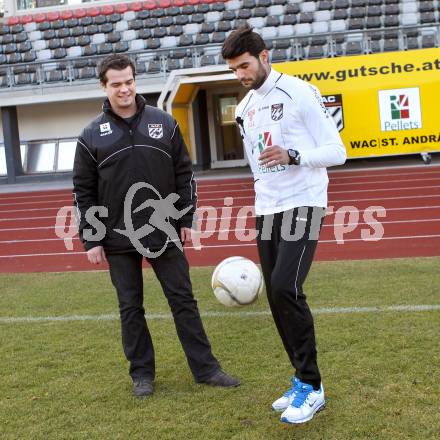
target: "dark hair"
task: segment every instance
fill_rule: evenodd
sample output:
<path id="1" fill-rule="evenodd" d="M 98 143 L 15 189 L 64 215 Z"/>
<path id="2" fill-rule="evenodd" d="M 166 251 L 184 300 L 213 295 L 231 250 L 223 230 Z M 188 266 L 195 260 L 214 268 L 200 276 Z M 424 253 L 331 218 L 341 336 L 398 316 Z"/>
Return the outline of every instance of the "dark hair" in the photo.
<path id="1" fill-rule="evenodd" d="M 253 28 L 248 24 L 246 24 L 238 28 L 227 37 L 223 45 L 221 53 L 225 60 L 234 58 L 248 52 L 253 56 L 257 58 L 262 51 L 266 49 L 266 46 L 261 36 L 255 32 L 253 32 Z"/>
<path id="2" fill-rule="evenodd" d="M 133 78 L 135 78 L 135 66 L 131 59 L 128 56 L 120 54 L 114 54 L 105 58 L 100 64 L 98 70 L 98 76 L 101 83 L 105 85 L 107 82 L 106 74 L 109 69 L 119 70 L 123 70 L 129 66 L 131 67 L 133 74 Z"/>

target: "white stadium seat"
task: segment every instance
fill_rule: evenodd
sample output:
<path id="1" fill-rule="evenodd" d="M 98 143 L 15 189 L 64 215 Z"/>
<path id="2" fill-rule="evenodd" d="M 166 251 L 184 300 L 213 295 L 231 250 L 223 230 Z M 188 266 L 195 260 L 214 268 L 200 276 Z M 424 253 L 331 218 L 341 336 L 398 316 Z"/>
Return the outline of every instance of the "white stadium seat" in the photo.
<path id="1" fill-rule="evenodd" d="M 311 32 L 312 28 L 310 23 L 301 23 L 294 26 L 295 30 L 295 34 L 298 36 L 307 36 L 311 34 Z"/>
<path id="2" fill-rule="evenodd" d="M 135 39 L 129 42 L 129 50 L 132 51 L 137 51 L 142 50 L 146 47 L 145 46 L 144 40 L 140 39 Z"/>
<path id="3" fill-rule="evenodd" d="M 122 40 L 124 41 L 128 41 L 135 40 L 137 36 L 136 33 L 136 31 L 132 29 L 133 30 L 127 30 L 122 33 Z"/>
<path id="4" fill-rule="evenodd" d="M 121 32 L 127 30 L 128 30 L 128 22 L 124 20 L 123 20 L 116 22 L 115 29 L 115 31 L 117 31 Z"/>
<path id="5" fill-rule="evenodd" d="M 93 34 L 91 39 L 93 44 L 100 44 L 105 42 L 106 41 L 105 34 L 103 33 L 96 33 L 98 34 Z"/>

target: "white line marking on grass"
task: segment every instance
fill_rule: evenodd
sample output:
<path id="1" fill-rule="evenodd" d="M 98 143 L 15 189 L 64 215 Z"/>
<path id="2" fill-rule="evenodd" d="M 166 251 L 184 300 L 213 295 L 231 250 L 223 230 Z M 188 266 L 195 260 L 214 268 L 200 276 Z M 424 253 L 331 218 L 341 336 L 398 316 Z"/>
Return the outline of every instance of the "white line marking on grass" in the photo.
<path id="1" fill-rule="evenodd" d="M 413 312 L 436 311 L 440 311 L 440 304 L 432 304 L 430 305 L 402 305 L 380 306 L 354 307 L 343 307 L 321 308 L 312 310 L 313 315 L 342 314 L 375 313 L 392 312 Z M 0 324 L 40 323 L 50 322 L 94 321 L 92 322 L 119 320 L 119 315 L 115 314 L 104 314 L 102 315 L 82 315 L 60 316 L 32 317 L 33 316 L 23 317 L 0 317 Z M 271 313 L 268 309 L 263 311 L 248 311 L 226 312 L 215 311 L 201 312 L 201 318 L 224 318 L 235 317 L 242 318 L 249 317 L 270 316 Z M 147 320 L 167 320 L 172 319 L 171 313 L 155 313 L 145 315 Z"/>

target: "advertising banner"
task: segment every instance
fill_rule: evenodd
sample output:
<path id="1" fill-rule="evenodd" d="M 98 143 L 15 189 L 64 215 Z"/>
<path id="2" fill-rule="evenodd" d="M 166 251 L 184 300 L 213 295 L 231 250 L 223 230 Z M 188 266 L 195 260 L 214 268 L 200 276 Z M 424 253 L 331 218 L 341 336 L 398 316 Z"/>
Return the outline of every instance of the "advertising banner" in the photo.
<path id="1" fill-rule="evenodd" d="M 311 83 L 320 89 L 325 105 L 334 119 L 346 147 L 349 158 L 397 155 L 440 151 L 440 48 L 396 52 L 280 63 L 272 65 L 277 71 L 296 76 Z"/>

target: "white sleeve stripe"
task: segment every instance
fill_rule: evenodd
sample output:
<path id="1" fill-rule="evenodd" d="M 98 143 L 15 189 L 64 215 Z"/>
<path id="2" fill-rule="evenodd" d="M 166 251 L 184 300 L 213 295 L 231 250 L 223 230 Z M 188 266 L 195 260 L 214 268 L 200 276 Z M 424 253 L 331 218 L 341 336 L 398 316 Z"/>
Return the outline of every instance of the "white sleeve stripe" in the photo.
<path id="1" fill-rule="evenodd" d="M 78 143 L 82 145 L 87 151 L 94 161 L 97 163 L 97 161 L 93 156 L 88 147 L 82 142 L 78 139 Z"/>
<path id="2" fill-rule="evenodd" d="M 178 126 L 177 122 L 176 122 L 173 132 L 171 136 L 171 140 L 173 138 L 175 133 Z"/>

